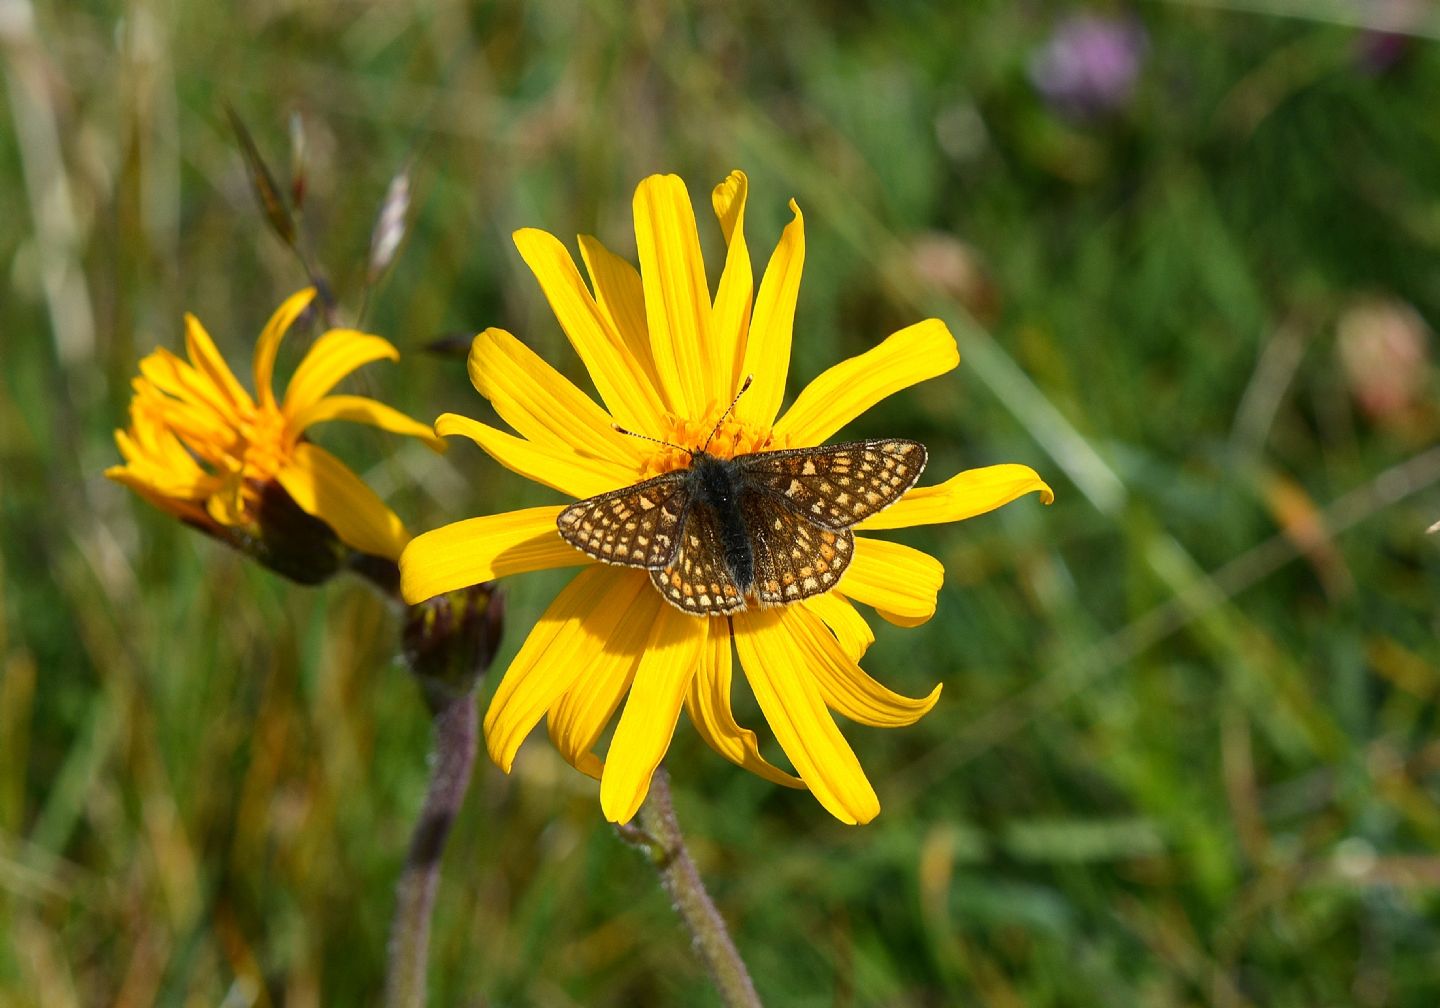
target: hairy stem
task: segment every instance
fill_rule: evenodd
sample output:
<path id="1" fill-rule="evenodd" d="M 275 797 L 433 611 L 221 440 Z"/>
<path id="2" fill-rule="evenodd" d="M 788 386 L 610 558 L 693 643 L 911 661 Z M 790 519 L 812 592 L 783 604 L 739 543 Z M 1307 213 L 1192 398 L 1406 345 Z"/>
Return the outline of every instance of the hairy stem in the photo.
<path id="1" fill-rule="evenodd" d="M 429 935 L 443 852 L 451 825 L 467 791 L 477 746 L 477 711 L 473 694 L 468 691 L 439 707 L 434 715 L 435 746 L 432 759 L 430 783 L 411 840 L 409 851 L 397 888 L 397 904 L 390 937 L 385 1008 L 421 1008 L 425 1005 Z"/>
<path id="2" fill-rule="evenodd" d="M 697 870 L 686 849 L 674 810 L 666 771 L 660 767 L 653 777 L 648 796 L 637 815 L 638 827 L 620 827 L 621 838 L 646 850 L 659 875 L 661 883 L 693 938 L 695 945 L 725 1004 L 731 1008 L 759 1008 L 761 1003 L 749 974 L 731 938 L 726 925 L 708 894 Z"/>

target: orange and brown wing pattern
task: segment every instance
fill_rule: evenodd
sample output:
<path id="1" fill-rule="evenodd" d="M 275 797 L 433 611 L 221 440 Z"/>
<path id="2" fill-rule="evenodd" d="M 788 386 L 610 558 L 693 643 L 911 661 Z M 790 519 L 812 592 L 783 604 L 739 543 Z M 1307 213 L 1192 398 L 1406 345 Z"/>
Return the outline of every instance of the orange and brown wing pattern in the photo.
<path id="1" fill-rule="evenodd" d="M 830 529 L 817 524 L 770 495 L 752 492 L 742 497 L 741 506 L 750 533 L 755 562 L 754 594 L 762 606 L 780 605 L 796 602 L 832 589 L 850 563 L 853 553 L 853 534 L 847 529 Z"/>
<path id="2" fill-rule="evenodd" d="M 635 485 L 582 500 L 564 509 L 557 518 L 557 529 L 566 542 L 592 558 L 610 564 L 652 569 L 665 567 L 675 557 L 690 498 L 686 480 L 687 473 L 683 470 L 662 475 Z"/>
<path id="3" fill-rule="evenodd" d="M 678 551 L 668 566 L 650 573 L 652 582 L 668 602 L 693 615 L 726 615 L 745 608 L 745 600 L 731 577 L 721 546 L 721 537 L 715 513 L 709 506 L 695 505 L 687 511 Z"/>
<path id="4" fill-rule="evenodd" d="M 812 522 L 833 531 L 843 530 L 881 511 L 896 501 L 918 481 L 928 458 L 924 445 L 908 439 L 884 439 L 853 442 L 825 447 L 782 450 L 735 457 L 734 461 L 748 485 L 784 499 L 797 513 Z"/>

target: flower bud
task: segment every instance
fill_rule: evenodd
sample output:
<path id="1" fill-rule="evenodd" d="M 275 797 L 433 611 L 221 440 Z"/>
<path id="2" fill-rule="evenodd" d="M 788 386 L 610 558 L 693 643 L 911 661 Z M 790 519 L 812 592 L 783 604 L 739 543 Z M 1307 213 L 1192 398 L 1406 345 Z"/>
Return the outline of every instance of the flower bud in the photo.
<path id="1" fill-rule="evenodd" d="M 419 680 L 428 705 L 434 713 L 471 691 L 492 662 L 503 633 L 504 599 L 498 584 L 492 581 L 445 593 L 409 607 L 403 633 L 403 646 L 406 663 Z"/>

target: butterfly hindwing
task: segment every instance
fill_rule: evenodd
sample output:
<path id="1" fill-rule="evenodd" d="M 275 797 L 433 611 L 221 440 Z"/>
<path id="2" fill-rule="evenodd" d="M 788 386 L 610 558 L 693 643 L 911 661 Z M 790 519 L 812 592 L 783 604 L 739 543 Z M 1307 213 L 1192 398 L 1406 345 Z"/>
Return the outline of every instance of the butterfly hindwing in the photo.
<path id="1" fill-rule="evenodd" d="M 924 445 L 908 439 L 883 439 L 845 443 L 826 447 L 791 449 L 738 456 L 732 460 L 747 485 L 783 499 L 796 513 L 816 525 L 834 531 L 844 530 L 892 505 L 918 481 L 928 458 Z"/>
<path id="2" fill-rule="evenodd" d="M 575 548 L 601 562 L 646 569 L 667 603 L 696 616 L 727 615 L 755 604 L 767 606 L 793 603 L 833 589 L 852 560 L 854 543 L 851 527 L 894 503 L 916 483 L 928 459 L 925 446 L 907 439 L 881 439 L 821 447 L 762 452 L 721 459 L 696 450 L 688 467 L 575 503 L 561 512 L 556 521 L 560 535 Z"/>
<path id="3" fill-rule="evenodd" d="M 692 615 L 721 615 L 735 612 L 745 608 L 745 599 L 735 584 L 725 559 L 717 516 L 711 507 L 696 503 L 686 513 L 678 549 L 669 566 L 649 572 L 652 582 L 669 603 Z"/>
<path id="4" fill-rule="evenodd" d="M 754 594 L 763 606 L 792 603 L 827 591 L 834 587 L 849 564 L 853 553 L 853 534 L 847 529 L 834 530 L 820 526 L 770 494 L 752 491 L 741 496 L 740 506 L 750 533 L 755 562 Z"/>
<path id="5" fill-rule="evenodd" d="M 626 566 L 654 569 L 666 566 L 675 557 L 690 498 L 687 486 L 687 471 L 679 470 L 634 485 L 582 500 L 564 509 L 557 518 L 558 533 L 571 545 L 597 561 Z"/>

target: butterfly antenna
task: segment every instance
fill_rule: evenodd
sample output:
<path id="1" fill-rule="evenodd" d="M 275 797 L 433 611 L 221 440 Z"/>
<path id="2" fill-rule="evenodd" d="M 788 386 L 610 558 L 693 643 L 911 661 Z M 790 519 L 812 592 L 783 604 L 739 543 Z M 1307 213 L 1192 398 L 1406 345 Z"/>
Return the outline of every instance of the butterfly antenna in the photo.
<path id="1" fill-rule="evenodd" d="M 672 448 L 685 452 L 692 456 L 696 453 L 690 449 L 677 445 L 673 443 L 628 430 L 616 424 L 612 423 L 611 428 L 619 433 L 666 446 Z"/>
<path id="2" fill-rule="evenodd" d="M 748 389 L 752 385 L 753 375 L 748 375 L 745 379 L 736 395 L 729 406 L 716 423 L 699 452 L 703 454 L 720 427 L 733 411 L 740 398 Z"/>

